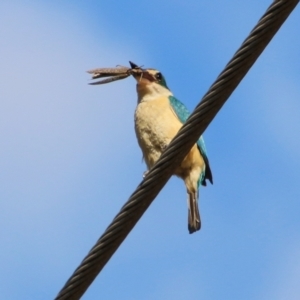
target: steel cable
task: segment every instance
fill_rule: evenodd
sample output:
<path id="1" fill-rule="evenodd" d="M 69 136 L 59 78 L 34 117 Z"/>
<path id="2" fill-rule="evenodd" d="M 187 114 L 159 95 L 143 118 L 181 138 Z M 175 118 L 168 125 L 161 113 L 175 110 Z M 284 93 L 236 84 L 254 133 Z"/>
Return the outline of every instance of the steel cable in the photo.
<path id="1" fill-rule="evenodd" d="M 79 299 L 84 293 L 144 213 L 171 176 L 173 172 L 213 119 L 231 94 L 246 74 L 280 27 L 299 2 L 299 0 L 278 0 L 273 2 L 266 12 L 214 83 L 210 88 L 189 118 L 157 162 L 137 188 L 92 249 L 90 251 L 59 293 L 55 300 L 75 299 Z"/>

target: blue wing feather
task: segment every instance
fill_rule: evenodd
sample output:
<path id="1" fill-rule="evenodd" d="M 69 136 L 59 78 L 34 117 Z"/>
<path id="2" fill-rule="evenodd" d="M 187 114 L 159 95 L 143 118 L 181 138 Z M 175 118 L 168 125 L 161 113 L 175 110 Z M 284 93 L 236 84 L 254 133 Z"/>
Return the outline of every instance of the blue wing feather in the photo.
<path id="1" fill-rule="evenodd" d="M 171 104 L 171 105 L 180 121 L 184 124 L 190 115 L 190 113 L 188 110 L 185 105 L 176 98 L 173 96 L 169 96 L 169 100 Z"/>
<path id="2" fill-rule="evenodd" d="M 206 166 L 205 170 L 205 174 L 201 174 L 199 180 L 202 185 L 206 185 L 205 179 L 208 179 L 212 184 L 212 174 L 210 168 L 208 159 L 205 145 L 204 140 L 202 136 L 201 135 L 197 142 L 197 145 L 200 152 L 205 162 Z M 190 113 L 186 107 L 183 103 L 173 96 L 169 96 L 169 100 L 171 105 L 173 109 L 180 121 L 184 124 L 190 115 Z"/>

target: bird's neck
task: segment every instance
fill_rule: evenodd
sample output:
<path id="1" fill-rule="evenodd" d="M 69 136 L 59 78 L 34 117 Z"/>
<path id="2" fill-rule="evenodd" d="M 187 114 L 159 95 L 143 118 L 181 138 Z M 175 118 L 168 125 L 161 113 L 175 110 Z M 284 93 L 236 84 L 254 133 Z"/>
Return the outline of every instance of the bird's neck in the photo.
<path id="1" fill-rule="evenodd" d="M 137 85 L 138 103 L 142 102 L 149 101 L 153 100 L 159 97 L 167 97 L 172 96 L 172 93 L 166 88 L 156 83 L 151 82 L 153 83 L 144 84 L 138 83 Z"/>

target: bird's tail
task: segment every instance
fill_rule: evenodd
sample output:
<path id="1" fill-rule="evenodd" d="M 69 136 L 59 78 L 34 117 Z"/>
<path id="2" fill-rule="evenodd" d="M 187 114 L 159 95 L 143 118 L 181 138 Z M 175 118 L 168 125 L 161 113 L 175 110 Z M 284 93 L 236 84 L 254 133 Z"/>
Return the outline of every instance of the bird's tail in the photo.
<path id="1" fill-rule="evenodd" d="M 195 192 L 188 192 L 188 229 L 190 234 L 191 234 L 201 229 L 201 222 L 198 205 L 198 195 L 197 191 Z"/>

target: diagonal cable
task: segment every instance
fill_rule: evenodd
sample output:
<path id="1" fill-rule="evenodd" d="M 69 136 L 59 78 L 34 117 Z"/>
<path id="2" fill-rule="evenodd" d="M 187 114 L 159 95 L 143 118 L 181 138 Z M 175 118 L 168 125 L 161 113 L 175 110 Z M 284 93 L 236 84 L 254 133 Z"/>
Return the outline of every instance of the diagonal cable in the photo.
<path id="1" fill-rule="evenodd" d="M 138 221 L 171 176 L 176 167 L 177 167 L 213 119 L 245 75 L 265 48 L 289 15 L 299 2 L 299 0 L 275 0 L 262 17 L 214 83 L 210 88 L 189 118 L 146 177 L 140 184 L 103 234 L 66 283 L 55 299 L 58 300 L 71 300 L 80 299 L 90 285 Z"/>

